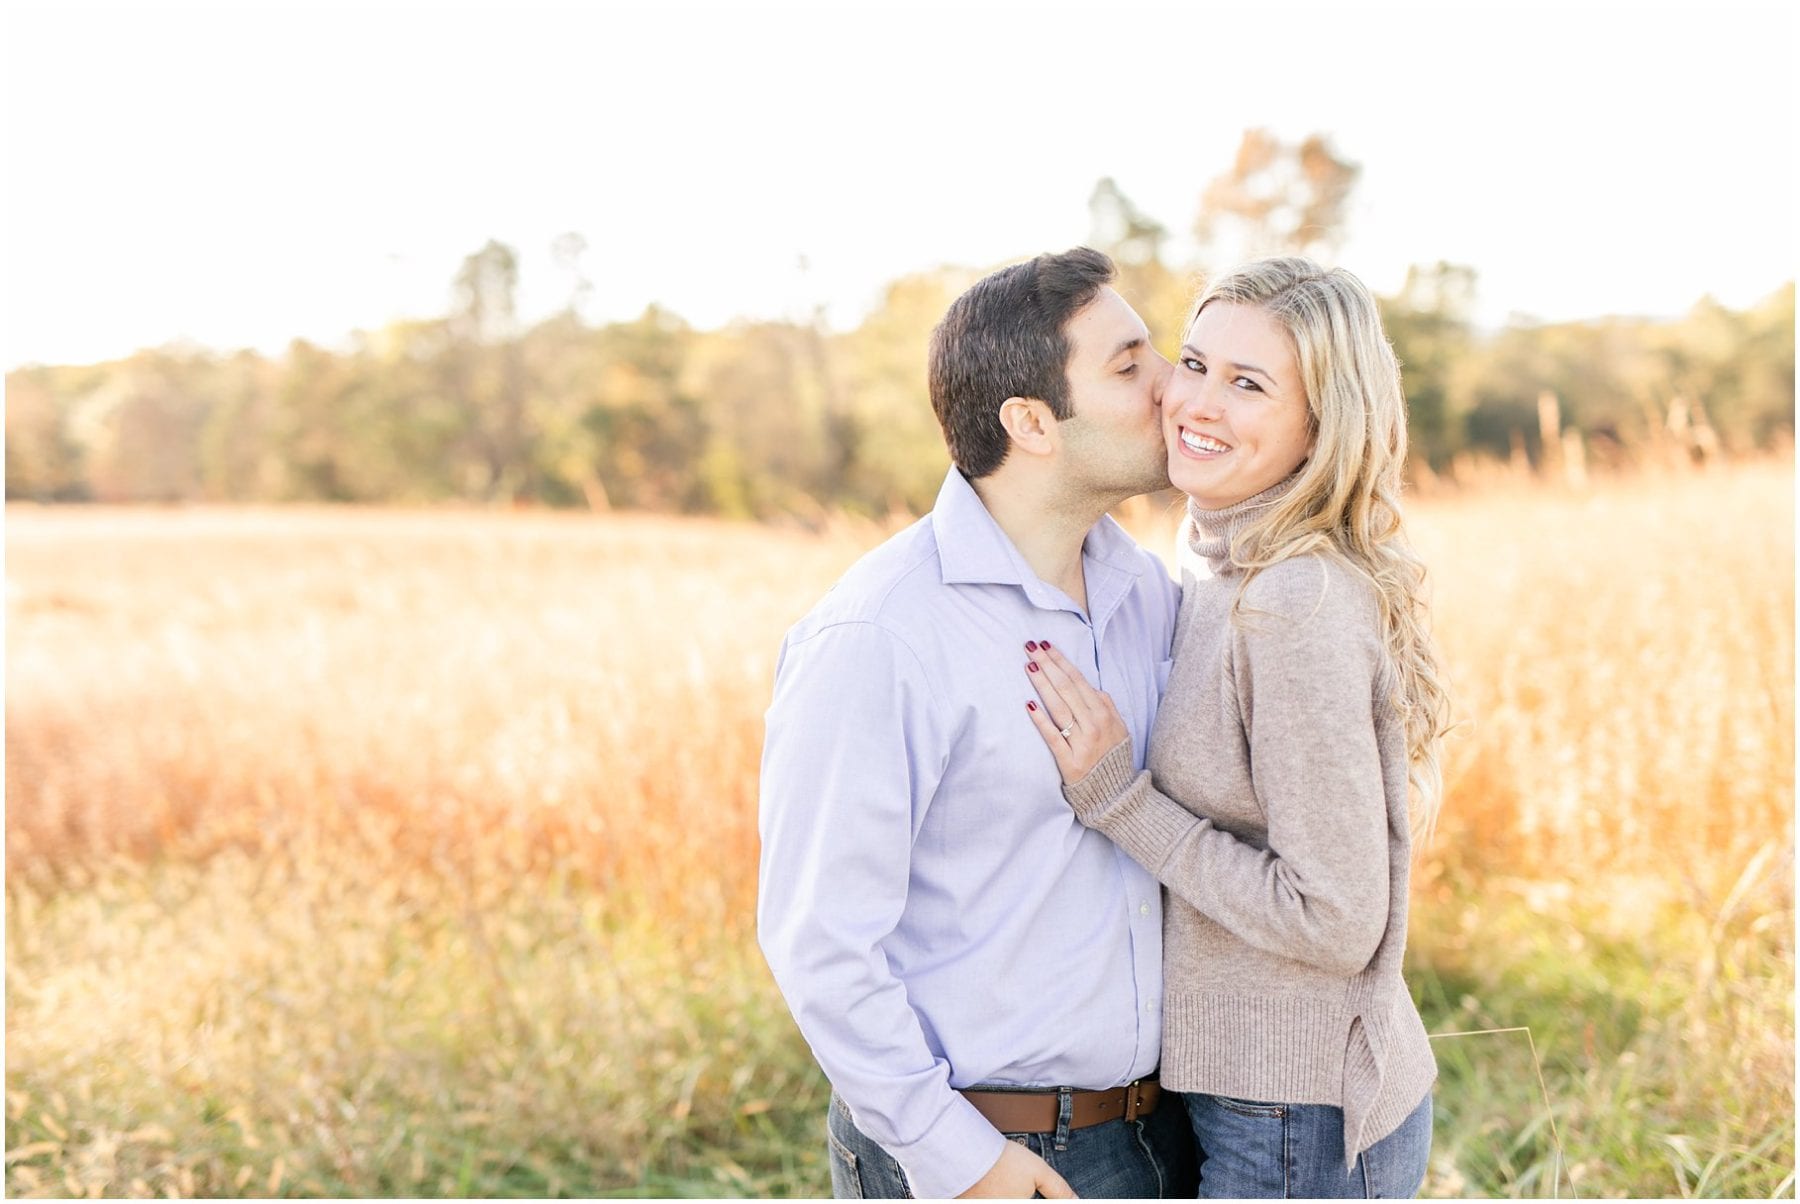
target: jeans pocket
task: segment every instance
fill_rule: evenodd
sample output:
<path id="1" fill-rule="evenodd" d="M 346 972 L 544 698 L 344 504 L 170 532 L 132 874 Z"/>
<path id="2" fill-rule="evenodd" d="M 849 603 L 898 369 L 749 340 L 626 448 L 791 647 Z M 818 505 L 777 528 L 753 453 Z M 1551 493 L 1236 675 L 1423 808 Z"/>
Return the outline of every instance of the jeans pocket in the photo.
<path id="1" fill-rule="evenodd" d="M 831 1158 L 831 1177 L 833 1196 L 839 1199 L 864 1199 L 857 1156 L 841 1141 L 828 1122 L 826 1132 Z"/>
<path id="2" fill-rule="evenodd" d="M 1196 1093 L 1186 1096 L 1188 1111 L 1200 1152 L 1198 1196 L 1207 1199 L 1252 1199 L 1287 1198 L 1290 1184 L 1290 1127 L 1294 1119 L 1291 1105 Z"/>
<path id="3" fill-rule="evenodd" d="M 836 1198 L 865 1199 L 913 1199 L 904 1168 L 886 1150 L 856 1127 L 846 1104 L 834 1094 L 828 1111 L 827 1132 L 833 1193 Z"/>
<path id="4" fill-rule="evenodd" d="M 1207 1097 L 1220 1107 L 1237 1115 L 1251 1118 L 1270 1119 L 1283 1119 L 1286 1115 L 1286 1106 L 1281 1104 L 1265 1103 L 1215 1095 Z"/>

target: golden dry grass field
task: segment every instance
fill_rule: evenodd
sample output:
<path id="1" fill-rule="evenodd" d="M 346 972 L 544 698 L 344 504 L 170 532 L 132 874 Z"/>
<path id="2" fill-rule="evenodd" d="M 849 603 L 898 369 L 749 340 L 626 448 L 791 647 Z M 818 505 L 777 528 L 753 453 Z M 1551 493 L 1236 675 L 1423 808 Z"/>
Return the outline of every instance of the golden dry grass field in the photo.
<path id="1" fill-rule="evenodd" d="M 780 634 L 882 530 L 849 524 L 820 535 L 703 521 L 553 515 L 332 510 L 9 510 L 6 546 L 6 1188 L 11 1195 L 796 1195 L 826 1190 L 819 1126 L 826 1091 L 756 953 L 752 929 L 760 726 Z M 1414 535 L 1433 570 L 1438 630 L 1465 723 L 1449 746 L 1445 813 L 1415 890 L 1410 979 L 1434 1033 L 1530 1027 L 1551 1106 L 1547 1113 L 1525 1033 L 1442 1038 L 1431 1195 L 1793 1195 L 1793 470 L 1784 463 L 1599 484 L 1589 493 L 1503 489 L 1418 503 Z M 1169 550 L 1173 519 L 1151 514 L 1138 533 Z"/>

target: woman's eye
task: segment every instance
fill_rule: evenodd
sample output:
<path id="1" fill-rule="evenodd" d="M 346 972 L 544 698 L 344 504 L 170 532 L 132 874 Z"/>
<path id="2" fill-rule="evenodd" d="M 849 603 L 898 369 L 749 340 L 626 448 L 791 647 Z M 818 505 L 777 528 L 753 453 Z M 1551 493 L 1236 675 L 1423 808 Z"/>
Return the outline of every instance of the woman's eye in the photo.
<path id="1" fill-rule="evenodd" d="M 1201 362 L 1191 357 L 1185 357 L 1180 360 L 1181 365 L 1186 369 L 1204 374 L 1205 368 Z"/>
<path id="2" fill-rule="evenodd" d="M 1234 381 L 1238 387 L 1253 391 L 1261 391 L 1260 386 L 1253 380 L 1247 377 L 1241 376 Z"/>

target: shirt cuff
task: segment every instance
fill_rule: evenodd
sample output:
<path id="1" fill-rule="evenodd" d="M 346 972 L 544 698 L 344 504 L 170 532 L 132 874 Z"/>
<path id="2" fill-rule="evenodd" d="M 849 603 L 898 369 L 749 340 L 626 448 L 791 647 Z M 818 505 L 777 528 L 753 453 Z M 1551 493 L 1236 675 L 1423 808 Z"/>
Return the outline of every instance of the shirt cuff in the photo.
<path id="1" fill-rule="evenodd" d="M 982 1178 L 995 1165 L 1004 1150 L 1006 1140 L 981 1113 L 957 1093 L 950 1108 L 918 1139 L 901 1148 L 885 1147 L 901 1165 L 913 1195 L 918 1198 L 947 1199 L 958 1197 Z"/>
<path id="2" fill-rule="evenodd" d="M 1063 786 L 1064 797 L 1074 808 L 1080 821 L 1090 826 L 1135 782 L 1138 773 L 1134 763 L 1131 742 L 1128 736 L 1112 748 L 1079 781 Z"/>

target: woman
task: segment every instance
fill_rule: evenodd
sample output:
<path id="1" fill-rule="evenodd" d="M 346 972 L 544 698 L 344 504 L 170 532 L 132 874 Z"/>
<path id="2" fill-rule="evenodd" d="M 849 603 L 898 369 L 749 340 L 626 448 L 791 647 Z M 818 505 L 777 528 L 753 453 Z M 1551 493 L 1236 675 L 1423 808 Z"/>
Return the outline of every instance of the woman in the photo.
<path id="1" fill-rule="evenodd" d="M 1407 439 L 1398 370 L 1370 293 L 1352 275 L 1293 257 L 1253 262 L 1212 284 L 1199 299 L 1163 401 L 1170 480 L 1189 495 L 1183 601 L 1171 673 L 1141 774 L 1134 774 L 1129 739 L 1112 703 L 1051 647 L 1029 642 L 1027 670 L 1043 704 L 1027 703 L 1083 823 L 1105 833 L 1167 885 L 1162 1084 L 1182 1092 L 1203 1153 L 1202 1198 L 1414 1196 L 1423 1180 L 1429 1149 L 1434 1058 L 1399 971 L 1405 946 L 1411 834 L 1408 796 L 1416 796 L 1419 830 L 1428 830 L 1440 789 L 1437 751 L 1447 701 L 1423 622 L 1422 569 L 1402 538 L 1398 496 Z"/>

